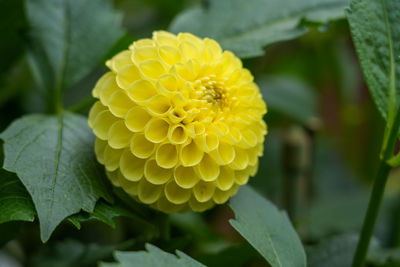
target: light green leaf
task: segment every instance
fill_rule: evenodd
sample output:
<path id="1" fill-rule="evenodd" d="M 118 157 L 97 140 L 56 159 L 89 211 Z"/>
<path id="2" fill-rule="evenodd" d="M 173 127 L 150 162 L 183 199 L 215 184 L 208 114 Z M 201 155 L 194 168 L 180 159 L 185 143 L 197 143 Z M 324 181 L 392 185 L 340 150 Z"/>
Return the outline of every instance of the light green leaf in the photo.
<path id="1" fill-rule="evenodd" d="M 19 180 L 14 173 L 8 172 L 0 168 L 0 223 L 11 221 L 33 221 L 36 212 L 29 194 L 22 184 Z"/>
<path id="2" fill-rule="evenodd" d="M 256 81 L 259 86 L 262 93 L 263 97 L 267 104 L 269 110 L 274 110 L 305 125 L 308 125 L 312 119 L 317 117 L 317 100 L 313 90 L 302 81 L 292 77 L 280 76 L 262 76 Z"/>
<path id="3" fill-rule="evenodd" d="M 390 129 L 394 119 L 395 112 L 400 103 L 400 18 L 400 2 L 397 0 L 352 0 L 350 7 L 346 12 L 349 21 L 351 33 L 365 78 L 372 96 L 381 114 L 388 122 Z"/>
<path id="4" fill-rule="evenodd" d="M 107 185 L 104 178 L 104 173 L 95 160 L 93 149 L 94 138 L 89 128 L 85 117 L 66 112 L 57 116 L 43 115 L 29 115 L 15 121 L 0 135 L 4 142 L 4 150 L 5 154 L 4 169 L 16 173 L 31 195 L 38 214 L 41 231 L 41 239 L 46 242 L 55 228 L 63 219 L 72 214 L 76 213 L 82 209 L 89 212 L 93 211 L 96 201 L 101 197 L 110 200 L 110 196 L 107 190 Z"/>
<path id="5" fill-rule="evenodd" d="M 190 32 L 199 36 L 213 38 L 220 42 L 223 48 L 235 52 L 238 56 L 243 58 L 264 55 L 263 47 L 269 44 L 280 41 L 292 39 L 301 36 L 309 30 L 301 24 L 302 19 L 318 23 L 325 23 L 331 20 L 344 17 L 344 9 L 348 4 L 348 0 L 247 0 L 245 3 L 241 0 L 208 0 L 204 6 L 185 11 L 176 17 L 170 26 L 170 30 L 175 33 L 182 32 Z"/>
<path id="6" fill-rule="evenodd" d="M 284 211 L 280 211 L 270 202 L 257 193 L 249 186 L 243 186 L 239 191 L 237 195 L 230 200 L 230 206 L 235 214 L 235 219 L 230 221 L 231 225 L 265 258 L 272 267 L 281 266 L 279 267 L 290 266 L 306 266 L 306 258 L 303 246 L 288 217 Z"/>
<path id="7" fill-rule="evenodd" d="M 114 255 L 116 259 L 119 263 L 105 263 L 103 262 L 99 265 L 102 267 L 131 267 L 135 266 L 146 267 L 180 267 L 178 266 L 187 267 L 194 267 L 205 266 L 180 251 L 177 251 L 177 256 L 165 252 L 154 246 L 150 244 L 146 244 L 147 251 L 130 252 L 126 252 L 116 251 Z"/>
<path id="8" fill-rule="evenodd" d="M 60 90 L 74 84 L 91 71 L 94 66 L 101 61 L 102 57 L 108 50 L 119 38 L 123 34 L 120 27 L 122 16 L 113 10 L 111 1 L 107 0 L 28 0 L 26 3 L 26 11 L 28 20 L 30 27 L 30 40 L 28 54 L 33 72 L 40 86 L 49 90 Z"/>

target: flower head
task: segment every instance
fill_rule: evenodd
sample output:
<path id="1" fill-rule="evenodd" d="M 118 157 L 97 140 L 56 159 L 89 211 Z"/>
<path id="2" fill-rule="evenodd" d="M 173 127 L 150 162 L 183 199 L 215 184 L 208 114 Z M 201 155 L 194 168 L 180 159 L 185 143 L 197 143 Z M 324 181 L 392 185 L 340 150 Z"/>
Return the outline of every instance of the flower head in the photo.
<path id="1" fill-rule="evenodd" d="M 258 157 L 262 155 L 264 137 L 267 131 L 262 117 L 266 112 L 266 106 L 250 72 L 242 66 L 242 62 L 231 51 L 223 51 L 217 42 L 209 38 L 201 39 L 189 33 L 181 33 L 177 35 L 162 31 L 153 32 L 153 39 L 142 39 L 135 42 L 126 50 L 119 53 L 106 63 L 110 71 L 102 76 L 93 90 L 93 96 L 99 99 L 93 106 L 89 115 L 89 123 L 96 136 L 95 150 L 98 161 L 105 165 L 107 176 L 114 185 L 121 187 L 135 199 L 154 208 L 168 213 L 189 210 L 201 211 L 225 202 L 236 193 L 240 185 L 246 184 L 250 176 L 256 173 L 258 166 Z"/>

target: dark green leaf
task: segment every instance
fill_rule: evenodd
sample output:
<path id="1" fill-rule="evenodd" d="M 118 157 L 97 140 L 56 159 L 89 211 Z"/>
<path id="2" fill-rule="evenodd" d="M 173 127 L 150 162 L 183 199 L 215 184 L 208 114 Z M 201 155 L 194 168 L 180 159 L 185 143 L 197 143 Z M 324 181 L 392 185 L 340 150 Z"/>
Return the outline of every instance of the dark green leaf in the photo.
<path id="1" fill-rule="evenodd" d="M 230 206 L 235 214 L 235 219 L 230 221 L 231 225 L 265 258 L 272 267 L 279 266 L 306 266 L 306 258 L 303 246 L 288 217 L 286 213 L 277 209 L 275 205 L 270 202 L 257 193 L 249 186 L 243 186 L 239 191 L 237 195 L 230 200 Z"/>
<path id="2" fill-rule="evenodd" d="M 233 246 L 225 249 L 218 253 L 212 254 L 205 254 L 200 256 L 198 259 L 209 267 L 215 267 L 224 266 L 235 267 L 248 266 L 247 263 L 253 259 L 258 257 L 262 260 L 258 253 L 247 243 L 242 244 Z"/>
<path id="3" fill-rule="evenodd" d="M 241 58 L 259 56 L 264 53 L 263 48 L 267 45 L 276 42 L 295 38 L 307 32 L 307 28 L 301 25 L 301 20 L 307 20 L 318 23 L 324 23 L 330 20 L 344 17 L 344 8 L 348 5 L 348 0 L 320 0 L 316 1 L 302 0 L 247 0 L 245 3 L 241 0 L 209 0 L 204 7 L 195 8 L 184 12 L 177 16 L 170 26 L 170 30 L 174 32 L 190 32 L 203 37 L 210 37 L 219 41 L 223 48 L 234 52 Z"/>
<path id="4" fill-rule="evenodd" d="M 89 128 L 85 117 L 65 112 L 57 116 L 41 115 L 29 115 L 17 120 L 10 125 L 0 136 L 4 141 L 4 148 L 5 154 L 4 169 L 16 173 L 31 195 L 38 214 L 41 230 L 41 237 L 43 241 L 47 241 L 55 227 L 66 217 L 77 212 L 81 209 L 90 212 L 94 209 L 96 201 L 101 197 L 110 199 L 105 182 L 103 172 L 94 157 L 93 148 L 94 138 Z"/>
<path id="5" fill-rule="evenodd" d="M 22 184 L 19 180 L 14 173 L 8 172 L 0 168 L 0 223 L 11 221 L 33 221 L 35 214 L 35 209 L 33 205 L 32 200 L 29 194 Z"/>
<path id="6" fill-rule="evenodd" d="M 53 246 L 47 249 L 41 254 L 34 258 L 32 265 L 34 267 L 76 267 L 95 266 L 96 263 L 101 260 L 111 259 L 113 251 L 117 249 L 126 249 L 136 242 L 133 240 L 129 240 L 121 244 L 113 245 L 101 245 L 94 243 L 85 244 L 75 240 L 69 239 L 57 243 Z"/>
<path id="7" fill-rule="evenodd" d="M 269 110 L 274 110 L 305 125 L 309 124 L 311 119 L 317 117 L 317 99 L 312 89 L 301 81 L 292 77 L 278 76 L 265 76 L 257 79 L 257 83 L 260 87 L 261 91 L 266 102 Z"/>
<path id="8" fill-rule="evenodd" d="M 368 0 L 352 0 L 350 7 L 346 13 L 348 18 L 353 39 L 363 72 L 370 91 L 375 102 L 379 110 L 385 119 L 392 116 L 394 120 L 394 113 L 397 107 L 400 103 L 400 13 L 400 1 L 396 0 L 384 0 L 380 1 Z"/>
<path id="9" fill-rule="evenodd" d="M 341 235 L 323 241 L 319 244 L 313 247 L 310 247 L 307 251 L 308 261 L 309 267 L 337 267 L 350 266 L 352 261 L 353 256 L 357 245 L 358 239 L 358 235 Z"/>
<path id="10" fill-rule="evenodd" d="M 205 266 L 191 258 L 181 251 L 177 251 L 177 256 L 165 252 L 154 246 L 150 244 L 146 244 L 147 251 L 130 252 L 126 252 L 116 251 L 114 255 L 116 259 L 119 263 L 105 263 L 103 262 L 99 265 L 102 267 L 114 267 L 121 266 L 119 267 L 141 266 L 164 267 L 188 267 L 192 266 L 194 267 Z"/>
<path id="11" fill-rule="evenodd" d="M 400 265 L 400 249 L 398 248 L 393 248 L 391 249 L 378 249 L 370 251 L 367 258 L 368 263 L 370 263 L 374 265 L 372 266 L 391 267 L 399 267 Z"/>
<path id="12" fill-rule="evenodd" d="M 128 217 L 134 220 L 139 224 L 144 227 L 154 227 L 150 223 L 143 219 L 139 217 L 131 211 L 124 207 L 118 204 L 114 204 L 112 205 L 108 204 L 103 201 L 98 201 L 93 212 L 88 212 L 82 211 L 79 213 L 71 216 L 67 219 L 80 230 L 81 224 L 90 220 L 96 220 L 101 221 L 114 228 L 115 228 L 115 218 L 120 217 Z"/>
<path id="13" fill-rule="evenodd" d="M 23 8 L 24 0 L 14 0 L 12 1 L 0 1 L 0 18 L 1 16 L 0 25 L 1 38 L 0 47 L 0 74 L 3 74 L 7 68 L 11 66 L 16 59 L 23 53 L 24 49 L 22 34 L 26 27 L 26 21 Z"/>
<path id="14" fill-rule="evenodd" d="M 26 4 L 27 17 L 30 25 L 30 37 L 31 41 L 28 53 L 30 59 L 31 67 L 40 86 L 49 90 L 59 90 L 73 84 L 90 72 L 95 65 L 101 61 L 102 57 L 107 51 L 119 38 L 123 34 L 120 26 L 122 17 L 112 9 L 111 1 L 107 0 L 56 0 L 52 1 L 42 0 L 28 0 Z"/>

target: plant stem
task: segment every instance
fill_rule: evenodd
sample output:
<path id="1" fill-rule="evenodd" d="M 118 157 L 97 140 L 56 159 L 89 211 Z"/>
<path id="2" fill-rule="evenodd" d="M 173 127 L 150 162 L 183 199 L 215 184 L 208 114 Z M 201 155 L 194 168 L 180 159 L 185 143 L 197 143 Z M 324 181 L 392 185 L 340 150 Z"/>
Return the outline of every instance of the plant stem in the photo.
<path id="1" fill-rule="evenodd" d="M 383 143 L 383 156 L 381 160 L 377 175 L 376 175 L 366 214 L 364 220 L 357 247 L 353 260 L 352 267 L 360 267 L 364 266 L 367 253 L 371 237 L 372 237 L 382 201 L 385 189 L 385 187 L 390 171 L 392 167 L 387 164 L 387 160 L 392 157 L 397 137 L 400 121 L 400 110 L 397 110 L 395 121 L 389 130 L 389 136 L 388 141 Z"/>
<path id="2" fill-rule="evenodd" d="M 362 229 L 354 258 L 353 260 L 352 267 L 359 267 L 364 266 L 366 256 L 372 234 L 373 234 L 380 207 L 383 197 L 385 187 L 391 167 L 383 161 L 381 161 L 379 169 L 374 182 L 373 188 L 369 202 L 367 212 L 363 224 Z"/>

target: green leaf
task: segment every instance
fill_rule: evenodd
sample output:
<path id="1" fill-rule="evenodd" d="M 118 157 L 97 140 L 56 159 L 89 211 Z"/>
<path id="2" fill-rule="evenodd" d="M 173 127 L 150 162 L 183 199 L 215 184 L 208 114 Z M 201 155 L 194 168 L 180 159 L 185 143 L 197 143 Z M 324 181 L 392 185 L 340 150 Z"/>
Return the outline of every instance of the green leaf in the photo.
<path id="1" fill-rule="evenodd" d="M 41 239 L 46 242 L 55 228 L 64 218 L 78 212 L 81 208 L 90 213 L 94 208 L 96 201 L 101 197 L 110 200 L 110 196 L 107 190 L 107 185 L 104 178 L 104 172 L 95 159 L 93 149 L 94 138 L 89 128 L 85 117 L 66 112 L 57 116 L 43 115 L 29 115 L 15 121 L 0 135 L 4 142 L 5 159 L 4 168 L 9 171 L 16 173 L 31 195 L 38 214 L 41 231 Z"/>
<path id="2" fill-rule="evenodd" d="M 295 78 L 283 76 L 262 76 L 256 81 L 260 88 L 263 96 L 268 106 L 268 109 L 276 111 L 305 125 L 308 125 L 312 119 L 317 117 L 317 99 L 312 89 L 303 82 Z"/>
<path id="3" fill-rule="evenodd" d="M 50 247 L 46 247 L 42 253 L 34 257 L 30 266 L 37 267 L 76 267 L 95 266 L 96 263 L 101 260 L 111 259 L 113 251 L 117 249 L 125 249 L 130 247 L 135 244 L 135 240 L 129 240 L 122 243 L 113 245 L 101 245 L 94 243 L 82 243 L 77 240 L 68 239 L 55 243 L 55 245 Z"/>
<path id="4" fill-rule="evenodd" d="M 358 240 L 358 235 L 346 234 L 344 235 L 336 236 L 323 241 L 317 245 L 309 248 L 307 251 L 308 261 L 309 267 L 334 267 L 351 266 L 351 264 Z M 377 247 L 377 241 L 373 239 L 372 247 Z"/>
<path id="5" fill-rule="evenodd" d="M 99 265 L 102 267 L 115 267 L 119 266 L 121 267 L 136 266 L 169 267 L 180 267 L 178 266 L 187 267 L 191 266 L 194 267 L 205 266 L 178 250 L 177 251 L 177 256 L 165 252 L 154 246 L 150 244 L 146 244 L 147 251 L 130 252 L 126 252 L 116 251 L 114 255 L 116 259 L 119 263 L 105 263 L 103 262 Z"/>
<path id="6" fill-rule="evenodd" d="M 11 221 L 34 221 L 35 211 L 30 195 L 19 180 L 17 176 L 13 173 L 8 172 L 0 168 L 0 223 Z"/>
<path id="7" fill-rule="evenodd" d="M 122 16 L 113 10 L 111 1 L 107 0 L 55 0 L 51 1 L 43 0 L 28 0 L 26 3 L 26 9 L 28 21 L 30 25 L 30 40 L 28 54 L 33 72 L 40 86 L 49 90 L 60 90 L 74 84 L 91 71 L 93 67 L 101 61 L 102 57 L 113 44 L 119 39 L 123 32 L 120 27 Z"/>
<path id="8" fill-rule="evenodd" d="M 146 227 L 148 228 L 150 227 L 153 231 L 155 226 L 149 222 L 133 213 L 133 212 L 123 206 L 119 204 L 115 204 L 111 205 L 106 203 L 103 201 L 98 201 L 95 208 L 92 212 L 88 212 L 82 211 L 69 217 L 68 219 L 73 225 L 79 229 L 81 228 L 81 224 L 90 220 L 97 220 L 105 223 L 115 229 L 115 218 L 120 217 L 128 217 L 136 222 L 142 228 L 143 232 Z"/>
<path id="9" fill-rule="evenodd" d="M 237 195 L 230 200 L 230 206 L 235 214 L 235 219 L 230 221 L 231 225 L 265 258 L 272 267 L 279 266 L 306 266 L 306 258 L 303 246 L 288 217 L 284 211 L 280 211 L 270 202 L 257 193 L 249 186 L 243 186 L 239 191 Z"/>
<path id="10" fill-rule="evenodd" d="M 379 249 L 370 251 L 370 252 L 367 257 L 367 262 L 376 266 L 395 267 L 399 267 L 400 265 L 400 248 L 393 248 L 391 249 Z"/>
<path id="11" fill-rule="evenodd" d="M 176 17 L 170 26 L 170 30 L 175 33 L 182 32 L 190 32 L 199 36 L 213 38 L 220 42 L 223 48 L 235 52 L 238 56 L 243 58 L 264 55 L 263 47 L 269 44 L 280 41 L 292 39 L 301 36 L 309 30 L 300 22 L 306 20 L 318 23 L 325 23 L 331 20 L 344 17 L 344 9 L 348 4 L 348 0 L 320 0 L 316 1 L 304 0 L 247 0 L 245 4 L 240 0 L 208 0 L 204 6 L 185 11 Z"/>
<path id="12" fill-rule="evenodd" d="M 396 110 L 399 105 L 400 93 L 400 3 L 398 0 L 383 0 L 379 1 L 369 0 L 352 0 L 350 8 L 346 10 L 346 14 L 349 21 L 351 33 L 363 72 L 366 81 L 372 96 L 382 116 L 387 120 L 389 125 L 388 129 L 391 130 Z"/>
<path id="13" fill-rule="evenodd" d="M 0 18 L 1 16 L 0 25 L 1 38 L 0 47 L 0 74 L 3 74 L 24 51 L 24 44 L 21 32 L 26 29 L 26 20 L 23 8 L 24 0 L 14 0 L 12 1 L 0 1 Z"/>

